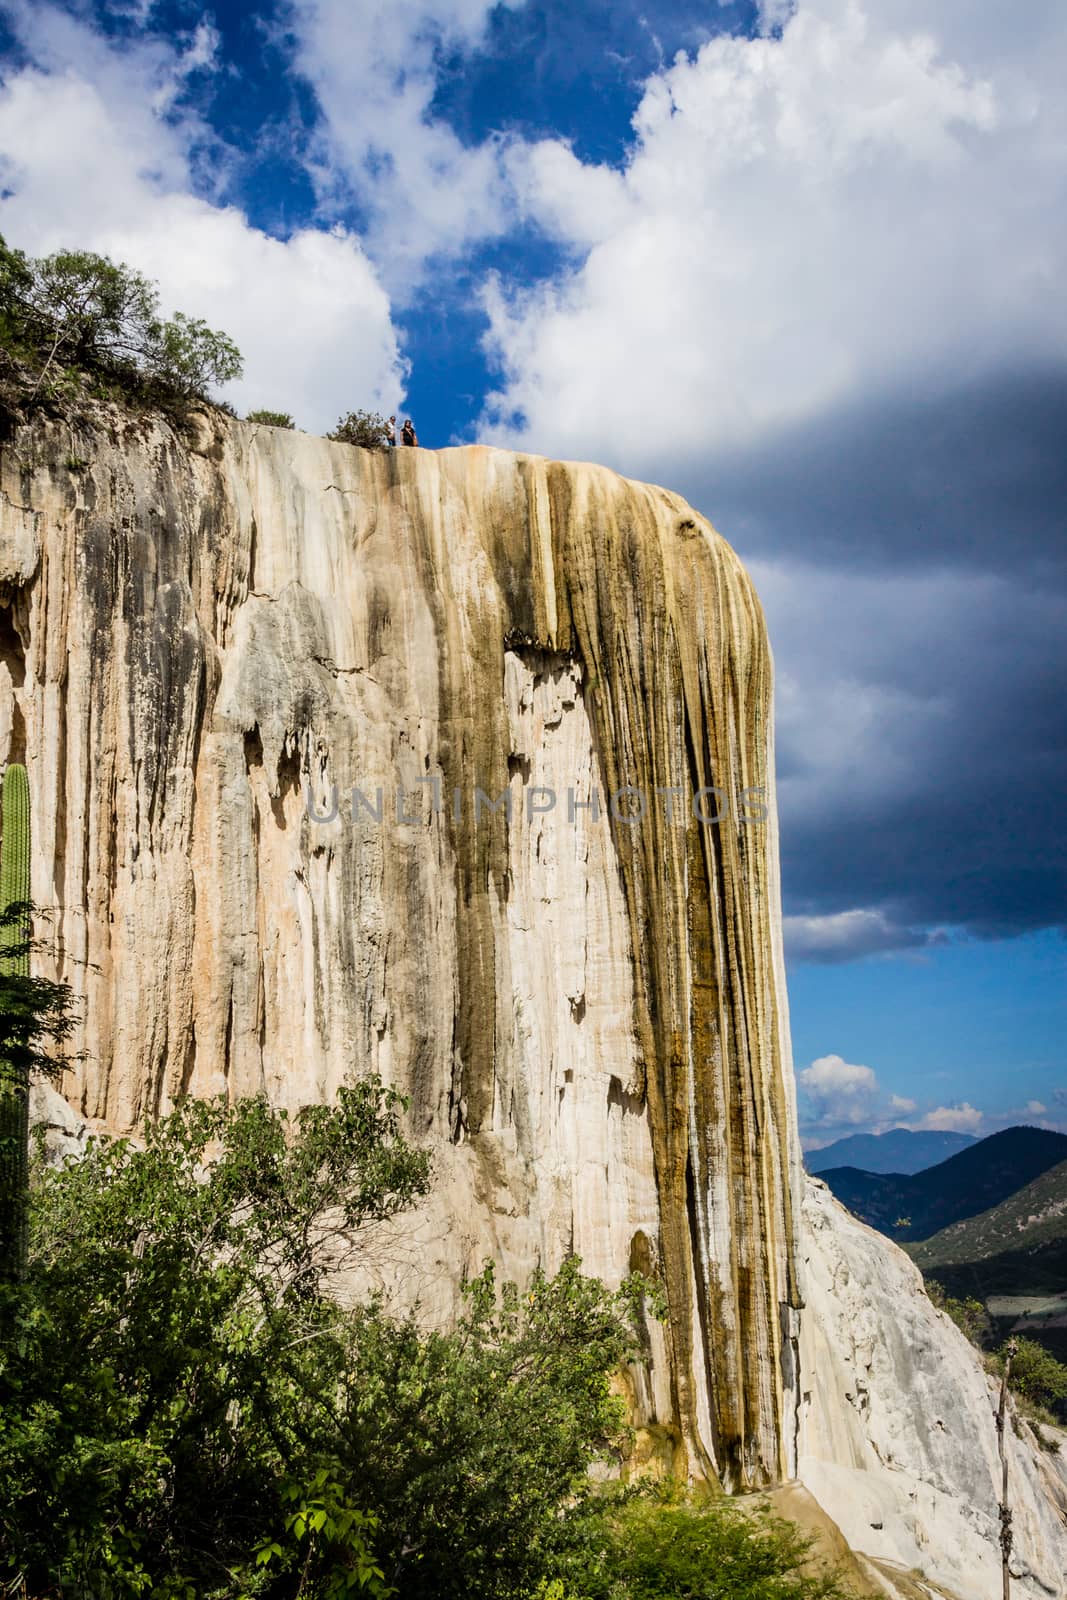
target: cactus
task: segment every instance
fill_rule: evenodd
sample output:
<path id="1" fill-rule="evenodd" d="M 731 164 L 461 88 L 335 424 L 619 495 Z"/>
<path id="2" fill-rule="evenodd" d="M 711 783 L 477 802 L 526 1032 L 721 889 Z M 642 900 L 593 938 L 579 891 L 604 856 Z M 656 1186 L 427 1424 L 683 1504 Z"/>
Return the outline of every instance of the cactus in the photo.
<path id="1" fill-rule="evenodd" d="M 28 1075 L 10 1062 L 0 1059 L 0 1276 L 18 1276 L 25 1258 L 28 1178 L 29 1090 Z M 9 763 L 4 774 L 0 818 L 0 910 L 16 904 L 28 905 L 30 898 L 30 809 L 27 773 L 23 765 Z M 0 927 L 0 976 L 29 978 L 29 910 L 24 918 Z"/>
<path id="2" fill-rule="evenodd" d="M 4 774 L 0 822 L 0 909 L 16 903 L 28 904 L 30 897 L 30 801 L 26 768 L 19 764 L 9 764 Z M 7 973 L 29 976 L 29 951 L 26 947 L 30 932 L 27 919 L 26 925 L 17 924 L 0 929 L 0 970 Z M 13 945 L 14 953 L 4 955 Z"/>

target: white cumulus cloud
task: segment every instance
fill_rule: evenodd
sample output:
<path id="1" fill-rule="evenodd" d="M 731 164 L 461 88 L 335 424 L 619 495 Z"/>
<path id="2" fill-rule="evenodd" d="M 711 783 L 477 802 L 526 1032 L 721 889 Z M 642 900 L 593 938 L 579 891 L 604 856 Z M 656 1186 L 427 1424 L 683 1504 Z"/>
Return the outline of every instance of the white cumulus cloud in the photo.
<path id="1" fill-rule="evenodd" d="M 831 1054 L 815 1060 L 798 1074 L 800 1090 L 811 1114 L 808 1121 L 833 1126 L 857 1126 L 869 1123 L 875 1113 L 878 1099 L 878 1081 L 875 1071 L 866 1065 L 849 1063 L 839 1055 Z"/>
<path id="2" fill-rule="evenodd" d="M 879 388 L 988 370 L 1008 355 L 1017 360 L 1067 351 L 1067 310 L 1057 290 L 1066 223 L 1052 196 L 1062 192 L 1063 99 L 1053 62 L 1067 40 L 1067 15 L 1045 0 L 1028 17 L 1027 59 L 998 75 L 996 48 L 983 60 L 957 48 L 967 32 L 945 4 L 924 8 L 922 22 L 904 1 L 802 0 L 779 37 L 716 38 L 650 79 L 634 121 L 636 143 L 623 175 L 579 161 L 555 144 L 511 152 L 508 163 L 527 211 L 582 256 L 579 265 L 533 291 L 490 288 L 491 343 L 506 376 L 486 421 L 498 437 L 531 437 L 540 448 L 624 461 L 628 471 L 678 471 L 701 452 L 722 453 Z M 772 6 L 764 19 L 783 21 L 783 7 Z"/>
<path id="3" fill-rule="evenodd" d="M 953 1106 L 940 1106 L 926 1113 L 917 1121 L 909 1125 L 918 1131 L 949 1131 L 975 1134 L 980 1130 L 985 1119 L 984 1113 L 965 1101 Z"/>
<path id="4" fill-rule="evenodd" d="M 288 17 L 296 47 L 294 64 L 312 85 L 324 117 L 315 176 L 324 201 L 343 205 L 351 195 L 365 208 L 374 256 L 385 264 L 393 290 L 405 295 L 419 279 L 427 261 L 439 252 L 462 251 L 471 241 L 501 232 L 511 207 L 496 140 L 466 147 L 446 121 L 433 115 L 440 52 L 452 48 L 470 50 L 482 36 L 494 0 L 415 0 L 409 5 L 367 0 L 355 8 L 345 0 L 293 0 Z"/>

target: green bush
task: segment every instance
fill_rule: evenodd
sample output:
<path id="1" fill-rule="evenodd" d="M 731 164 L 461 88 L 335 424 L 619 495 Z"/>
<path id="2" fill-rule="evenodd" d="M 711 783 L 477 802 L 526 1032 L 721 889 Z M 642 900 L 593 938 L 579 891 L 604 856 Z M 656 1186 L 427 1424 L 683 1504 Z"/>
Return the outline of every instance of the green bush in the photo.
<path id="1" fill-rule="evenodd" d="M 1011 1341 L 1015 1346 L 1009 1377 L 1009 1387 L 1025 1401 L 1056 1418 L 1067 1421 L 1067 1366 L 1057 1360 L 1037 1341 L 1023 1337 L 1016 1337 Z M 1003 1345 L 994 1358 L 994 1369 L 1002 1373 L 1007 1345 Z"/>
<path id="2" fill-rule="evenodd" d="M 247 415 L 246 420 L 251 423 L 287 429 L 295 429 L 294 418 L 289 413 L 267 409 L 252 410 Z"/>
<path id="3" fill-rule="evenodd" d="M 389 447 L 389 425 L 387 420 L 378 413 L 364 410 L 357 410 L 348 413 L 340 418 L 335 428 L 328 436 L 332 440 L 374 450 L 383 450 Z"/>
<path id="4" fill-rule="evenodd" d="M 631 1348 L 628 1322 L 640 1285 L 612 1296 L 569 1261 L 553 1279 L 538 1274 L 524 1292 L 497 1284 L 490 1268 L 468 1287 L 464 1314 L 452 1332 L 425 1333 L 413 1318 L 396 1321 L 375 1300 L 346 1310 L 331 1291 L 336 1274 L 373 1250 L 373 1225 L 391 1218 L 427 1189 L 428 1160 L 403 1141 L 398 1098 L 373 1080 L 342 1091 L 335 1106 L 310 1107 L 291 1120 L 259 1099 L 234 1104 L 189 1102 L 145 1131 L 144 1149 L 124 1140 L 92 1144 L 79 1161 L 35 1174 L 26 1277 L 0 1291 L 0 1588 L 91 1600 L 143 1594 L 211 1600 L 398 1594 L 498 1600 L 531 1592 L 582 1530 L 591 1498 L 588 1465 L 623 1442 L 622 1416 L 610 1379 Z"/>
<path id="5" fill-rule="evenodd" d="M 927 1294 L 934 1306 L 945 1312 L 970 1341 L 980 1349 L 986 1349 L 993 1335 L 992 1320 L 983 1302 L 972 1297 L 957 1299 L 948 1295 L 941 1284 L 932 1279 L 926 1281 L 925 1287 Z"/>
<path id="6" fill-rule="evenodd" d="M 90 251 L 61 251 L 36 260 L 0 241 L 0 344 L 31 370 L 33 393 L 42 392 L 56 400 L 77 394 L 81 377 L 95 384 L 179 399 L 205 397 L 211 385 L 239 378 L 242 370 L 241 357 L 233 341 L 201 320 L 178 312 L 168 319 L 160 316 L 158 287 L 138 271 Z"/>
<path id="7" fill-rule="evenodd" d="M 28 1217 L 28 1091 L 34 1076 L 57 1077 L 65 1060 L 60 1050 L 74 1026 L 74 1004 L 69 987 L 29 974 L 30 955 L 35 946 L 29 930 L 33 908 L 29 900 L 16 900 L 0 909 L 0 1279 L 17 1280 L 23 1273 Z M 28 877 L 28 860 L 21 874 L 5 870 L 1 876 L 8 890 L 25 891 Z M 10 801 L 13 775 L 24 791 L 26 771 L 11 764 L 4 777 L 5 804 Z M 6 868 L 15 833 L 9 804 L 3 852 Z M 27 826 L 19 845 L 28 850 L 28 796 L 24 821 Z"/>
<path id="8" fill-rule="evenodd" d="M 815 1571 L 811 1556 L 812 1539 L 795 1526 L 762 1509 L 752 1510 L 726 1499 L 700 1505 L 657 1502 L 639 1497 L 606 1510 L 591 1525 L 589 1541 L 578 1557 L 563 1563 L 557 1576 L 542 1589 L 543 1600 L 848 1600 L 849 1592 L 834 1570 Z"/>

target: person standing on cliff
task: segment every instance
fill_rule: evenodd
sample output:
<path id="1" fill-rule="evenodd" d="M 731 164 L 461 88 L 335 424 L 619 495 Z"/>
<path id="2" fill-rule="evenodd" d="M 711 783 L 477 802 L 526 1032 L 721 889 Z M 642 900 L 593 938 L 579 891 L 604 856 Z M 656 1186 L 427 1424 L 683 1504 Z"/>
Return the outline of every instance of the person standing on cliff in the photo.
<path id="1" fill-rule="evenodd" d="M 391 415 L 388 420 L 385 431 L 387 447 L 395 448 L 397 443 L 396 436 L 396 415 Z"/>
<path id="2" fill-rule="evenodd" d="M 401 438 L 403 446 L 418 446 L 418 441 L 412 419 L 408 418 L 403 425 Z"/>

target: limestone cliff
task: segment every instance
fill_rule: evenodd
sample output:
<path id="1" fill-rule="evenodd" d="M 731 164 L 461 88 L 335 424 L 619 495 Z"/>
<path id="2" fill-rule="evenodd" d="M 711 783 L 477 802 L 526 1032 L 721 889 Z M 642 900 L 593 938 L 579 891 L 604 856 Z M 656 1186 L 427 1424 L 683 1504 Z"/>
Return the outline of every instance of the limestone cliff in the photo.
<path id="1" fill-rule="evenodd" d="M 597 469 L 479 448 L 373 454 L 296 433 L 205 418 L 191 446 L 164 427 L 111 418 L 73 443 L 65 426 L 24 431 L 3 447 L 4 682 L 0 758 L 26 758 L 34 807 L 33 899 L 52 910 L 57 971 L 85 994 L 84 1067 L 67 1095 L 95 1123 L 124 1130 L 183 1094 L 265 1092 L 288 1106 L 327 1095 L 349 1074 L 377 1070 L 411 1096 L 414 1132 L 437 1150 L 438 1187 L 409 1268 L 413 1295 L 442 1299 L 491 1252 L 518 1274 L 576 1249 L 590 1269 L 616 1281 L 634 1263 L 663 1274 L 671 1312 L 634 1401 L 648 1447 L 668 1450 L 674 1465 L 741 1487 L 775 1481 L 790 1469 L 794 1244 L 788 1035 L 782 1013 L 774 830 L 756 794 L 769 787 L 771 667 L 762 615 L 749 579 L 729 546 L 679 498 Z"/>
<path id="2" fill-rule="evenodd" d="M 184 1094 L 264 1093 L 288 1107 L 329 1096 L 348 1075 L 376 1070 L 410 1096 L 412 1132 L 435 1150 L 434 1197 L 394 1242 L 392 1268 L 403 1297 L 446 1315 L 464 1276 L 491 1255 L 514 1277 L 578 1251 L 589 1270 L 615 1283 L 634 1265 L 662 1275 L 671 1311 L 630 1376 L 639 1453 L 738 1490 L 800 1477 L 864 1559 L 877 1593 L 991 1598 L 997 1591 L 997 1467 L 988 1388 L 976 1355 L 926 1299 L 906 1257 L 849 1218 L 818 1185 L 801 1194 L 780 936 L 769 651 L 757 597 L 730 546 L 678 497 L 595 468 L 480 448 L 379 454 L 204 414 L 191 438 L 103 410 L 92 428 L 23 427 L 0 445 L 0 761 L 26 761 L 34 814 L 33 892 L 58 973 L 85 997 L 81 1066 L 63 1088 L 91 1126 L 126 1131 Z M 1012 1441 L 1019 1593 L 1064 1594 L 1064 1476 L 1023 1429 Z M 60 1149 L 78 1150 L 79 1118 L 45 1090 L 38 1111 Z"/>

